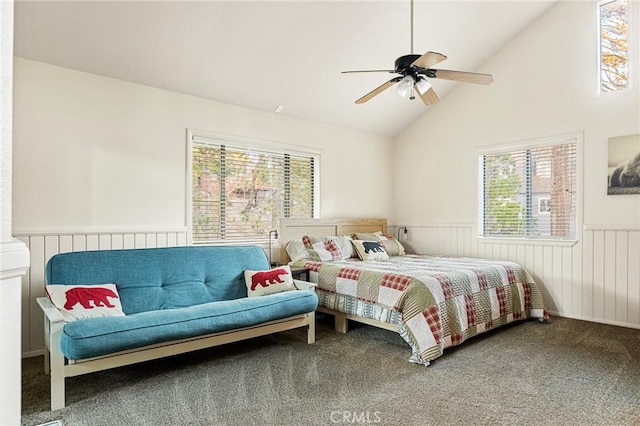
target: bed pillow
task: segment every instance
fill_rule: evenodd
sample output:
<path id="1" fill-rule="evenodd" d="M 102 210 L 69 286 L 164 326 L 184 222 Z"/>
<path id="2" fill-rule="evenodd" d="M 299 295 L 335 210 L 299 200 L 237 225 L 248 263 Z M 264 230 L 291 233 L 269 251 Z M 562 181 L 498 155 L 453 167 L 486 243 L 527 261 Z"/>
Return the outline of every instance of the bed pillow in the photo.
<path id="1" fill-rule="evenodd" d="M 304 259 L 309 259 L 319 261 L 324 261 L 340 259 L 345 259 L 357 256 L 351 243 L 351 238 L 348 236 L 326 236 L 322 237 L 306 236 L 303 239 L 290 241 L 286 244 L 285 249 L 291 261 L 293 262 Z M 325 251 L 329 251 L 331 255 L 324 253 Z M 336 247 L 329 243 L 332 242 Z M 318 244 L 322 241 L 322 245 Z"/>
<path id="2" fill-rule="evenodd" d="M 352 256 L 353 250 L 349 237 L 341 236 L 318 237 L 308 236 L 303 236 L 302 240 L 309 254 L 309 259 L 317 261 L 329 261 L 348 258 Z"/>
<path id="3" fill-rule="evenodd" d="M 290 266 L 284 265 L 269 270 L 261 271 L 244 270 L 244 276 L 248 297 L 257 297 L 296 289 L 291 272 Z"/>
<path id="4" fill-rule="evenodd" d="M 65 322 L 70 322 L 82 319 L 86 319 L 113 316 L 126 316 L 123 312 L 117 289 L 115 284 L 102 284 L 98 285 L 46 285 L 45 290 L 52 303 L 61 313 Z"/>
<path id="5" fill-rule="evenodd" d="M 387 253 L 381 244 L 377 241 L 352 240 L 352 243 L 355 248 L 359 258 L 364 261 L 365 260 L 385 260 L 390 258 Z"/>
<path id="6" fill-rule="evenodd" d="M 391 235 L 378 231 L 374 233 L 354 233 L 352 236 L 353 239 L 373 241 L 378 241 L 382 245 L 389 256 L 405 255 L 406 252 L 402 244 L 395 238 Z"/>
<path id="7" fill-rule="evenodd" d="M 319 261 L 328 261 L 340 259 L 342 258 L 342 254 L 337 244 L 331 240 L 318 237 L 303 236 L 302 240 L 309 253 L 312 260 Z"/>
<path id="8" fill-rule="evenodd" d="M 310 258 L 310 255 L 302 240 L 291 240 L 286 244 L 285 249 L 291 261 L 294 262 L 299 260 L 306 259 Z"/>

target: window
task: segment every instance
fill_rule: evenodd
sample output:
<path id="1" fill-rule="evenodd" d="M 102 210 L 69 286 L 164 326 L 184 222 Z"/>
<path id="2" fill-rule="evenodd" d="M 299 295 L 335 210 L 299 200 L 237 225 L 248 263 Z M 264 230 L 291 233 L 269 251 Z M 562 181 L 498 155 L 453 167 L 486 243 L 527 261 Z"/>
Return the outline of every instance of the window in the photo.
<path id="1" fill-rule="evenodd" d="M 481 150 L 479 157 L 479 222 L 480 236 L 541 239 L 574 240 L 576 235 L 577 205 L 577 138 L 558 137 L 516 146 Z"/>
<path id="2" fill-rule="evenodd" d="M 226 136 L 201 135 L 189 132 L 188 208 L 190 237 L 193 244 L 202 244 L 218 242 L 263 242 L 268 240 L 270 231 L 278 228 L 280 217 L 313 218 L 317 209 L 316 194 L 319 154 L 277 144 Z"/>
<path id="3" fill-rule="evenodd" d="M 551 209 L 550 204 L 550 198 L 539 198 L 538 201 L 538 213 L 542 214 L 545 213 L 550 213 Z"/>
<path id="4" fill-rule="evenodd" d="M 628 30 L 628 0 L 607 0 L 599 3 L 598 17 L 599 23 L 599 46 L 600 88 L 601 92 L 610 92 L 624 89 L 628 87 L 629 83 Z"/>

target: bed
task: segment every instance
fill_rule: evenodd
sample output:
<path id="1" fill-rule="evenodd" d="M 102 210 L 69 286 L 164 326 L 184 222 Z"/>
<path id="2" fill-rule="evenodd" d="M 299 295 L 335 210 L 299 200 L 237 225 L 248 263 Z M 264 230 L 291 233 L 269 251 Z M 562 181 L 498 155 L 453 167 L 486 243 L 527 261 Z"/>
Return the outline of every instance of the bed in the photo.
<path id="1" fill-rule="evenodd" d="M 291 260 L 285 248 L 289 242 L 305 245 L 311 249 L 309 235 L 316 241 L 332 241 L 331 248 L 346 236 L 381 234 L 393 241 L 393 236 L 388 235 L 386 219 L 281 219 L 278 261 L 308 270 L 308 279 L 317 285 L 316 290 L 319 300 L 318 311 L 334 315 L 336 329 L 346 334 L 350 320 L 398 332 L 411 348 L 410 362 L 426 365 L 441 356 L 446 348 L 458 345 L 471 337 L 512 322 L 533 318 L 544 321 L 549 319 L 541 291 L 526 270 L 514 262 L 474 258 L 404 254 L 369 260 L 343 256 L 329 260 L 304 258 Z M 357 244 L 362 249 L 365 242 Z"/>

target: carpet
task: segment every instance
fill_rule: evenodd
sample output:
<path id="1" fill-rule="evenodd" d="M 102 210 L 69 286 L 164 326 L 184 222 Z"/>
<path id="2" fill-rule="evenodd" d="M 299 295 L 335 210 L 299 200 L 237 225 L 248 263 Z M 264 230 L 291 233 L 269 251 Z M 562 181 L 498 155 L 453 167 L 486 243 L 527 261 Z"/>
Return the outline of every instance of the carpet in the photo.
<path id="1" fill-rule="evenodd" d="M 640 425 L 640 330 L 625 328 L 555 317 L 550 324 L 528 321 L 508 325 L 469 340 L 457 347 L 446 350 L 443 356 L 427 367 L 409 363 L 410 349 L 397 333 L 353 323 L 347 335 L 332 330 L 332 316 L 318 315 L 316 344 L 306 345 L 306 331 L 300 329 L 163 359 L 67 379 L 67 407 L 52 413 L 49 409 L 49 381 L 42 368 L 42 357 L 23 359 L 22 424 L 31 426 L 62 418 L 63 425 L 249 425 L 337 425 L 341 424 L 432 425 L 483 424 L 494 425 Z"/>

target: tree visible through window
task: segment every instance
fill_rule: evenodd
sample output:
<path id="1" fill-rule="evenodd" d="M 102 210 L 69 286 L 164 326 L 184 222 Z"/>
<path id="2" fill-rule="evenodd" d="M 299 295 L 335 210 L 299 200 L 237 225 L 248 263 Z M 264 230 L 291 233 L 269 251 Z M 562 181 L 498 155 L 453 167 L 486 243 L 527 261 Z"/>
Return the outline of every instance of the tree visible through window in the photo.
<path id="1" fill-rule="evenodd" d="M 600 83 L 602 92 L 609 92 L 627 88 L 629 83 L 628 32 L 628 4 L 627 0 L 607 0 L 599 3 L 599 25 L 600 47 Z"/>
<path id="2" fill-rule="evenodd" d="M 577 194 L 576 187 L 576 157 L 577 143 L 574 139 L 550 144 L 536 144 L 526 148 L 480 154 L 480 235 L 487 237 L 495 236 L 502 237 L 568 239 L 575 238 Z"/>
<path id="3" fill-rule="evenodd" d="M 193 141 L 191 152 L 192 175 L 191 180 L 191 226 L 192 242 L 196 244 L 220 241 L 252 241 L 267 240 L 270 230 L 277 229 L 279 219 L 285 217 L 311 218 L 314 214 L 314 178 L 317 156 L 313 154 L 293 153 L 252 149 L 217 143 Z"/>

